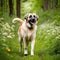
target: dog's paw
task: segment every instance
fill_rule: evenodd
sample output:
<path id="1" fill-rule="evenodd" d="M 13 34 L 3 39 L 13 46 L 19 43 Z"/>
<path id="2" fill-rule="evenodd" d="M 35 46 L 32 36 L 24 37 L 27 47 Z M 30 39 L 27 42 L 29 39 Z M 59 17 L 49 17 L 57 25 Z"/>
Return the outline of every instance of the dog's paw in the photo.
<path id="1" fill-rule="evenodd" d="M 24 54 L 25 56 L 28 55 L 28 51 L 26 50 L 24 50 Z"/>
<path id="2" fill-rule="evenodd" d="M 34 56 L 34 54 L 31 54 L 31 56 Z"/>
<path id="3" fill-rule="evenodd" d="M 24 56 L 27 56 L 29 54 L 24 54 Z"/>
<path id="4" fill-rule="evenodd" d="M 34 54 L 35 53 L 31 52 L 31 56 L 34 56 Z"/>

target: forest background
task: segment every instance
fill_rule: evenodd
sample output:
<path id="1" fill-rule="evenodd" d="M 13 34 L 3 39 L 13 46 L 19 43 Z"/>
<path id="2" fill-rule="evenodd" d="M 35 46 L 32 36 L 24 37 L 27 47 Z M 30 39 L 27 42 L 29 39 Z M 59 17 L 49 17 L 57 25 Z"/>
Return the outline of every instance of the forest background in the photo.
<path id="1" fill-rule="evenodd" d="M 0 0 L 0 60 L 60 60 L 60 0 Z M 35 54 L 34 56 L 30 56 L 30 43 L 28 47 L 29 48 L 28 50 L 29 54 L 28 56 L 24 56 L 22 51 L 21 55 L 19 52 L 18 34 L 17 33 L 19 25 L 18 23 L 14 24 L 12 23 L 12 19 L 16 17 L 18 17 L 24 20 L 24 15 L 27 13 L 37 13 L 35 14 L 39 15 L 38 26 L 37 31 L 36 42 L 35 47 L 35 51 L 34 49 Z"/>

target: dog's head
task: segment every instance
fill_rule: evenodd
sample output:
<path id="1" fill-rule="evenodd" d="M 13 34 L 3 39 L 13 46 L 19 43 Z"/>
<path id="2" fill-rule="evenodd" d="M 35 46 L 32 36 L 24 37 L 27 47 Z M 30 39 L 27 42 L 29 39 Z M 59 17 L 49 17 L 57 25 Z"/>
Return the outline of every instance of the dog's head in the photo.
<path id="1" fill-rule="evenodd" d="M 37 17 L 39 16 L 34 13 L 30 13 L 28 14 L 27 14 L 23 17 L 27 20 L 25 21 L 31 25 L 35 25 L 39 17 Z"/>

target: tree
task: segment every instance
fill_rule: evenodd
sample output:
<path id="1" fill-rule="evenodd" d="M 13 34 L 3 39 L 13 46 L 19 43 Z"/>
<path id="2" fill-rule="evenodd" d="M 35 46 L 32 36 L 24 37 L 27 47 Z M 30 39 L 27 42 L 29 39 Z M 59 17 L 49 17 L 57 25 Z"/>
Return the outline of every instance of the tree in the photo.
<path id="1" fill-rule="evenodd" d="M 45 10 L 49 10 L 48 9 L 49 0 L 44 0 L 44 5 L 43 9 Z"/>
<path id="2" fill-rule="evenodd" d="M 51 2 L 51 7 L 52 9 L 57 8 L 58 8 L 58 0 L 51 0 L 50 4 Z"/>
<path id="3" fill-rule="evenodd" d="M 9 0 L 9 15 L 13 15 L 13 4 L 12 0 Z"/>
<path id="4" fill-rule="evenodd" d="M 4 16 L 3 15 L 3 14 L 4 8 L 3 10 L 4 6 L 4 0 L 0 0 L 0 17 Z"/>
<path id="5" fill-rule="evenodd" d="M 17 17 L 20 17 L 21 11 L 21 6 L 20 8 L 21 2 L 21 0 L 16 0 L 16 11 Z"/>
<path id="6" fill-rule="evenodd" d="M 3 7 L 3 2 L 5 1 L 1 0 L 0 3 L 1 7 Z"/>
<path id="7" fill-rule="evenodd" d="M 58 0 L 55 0 L 55 8 L 58 8 Z"/>

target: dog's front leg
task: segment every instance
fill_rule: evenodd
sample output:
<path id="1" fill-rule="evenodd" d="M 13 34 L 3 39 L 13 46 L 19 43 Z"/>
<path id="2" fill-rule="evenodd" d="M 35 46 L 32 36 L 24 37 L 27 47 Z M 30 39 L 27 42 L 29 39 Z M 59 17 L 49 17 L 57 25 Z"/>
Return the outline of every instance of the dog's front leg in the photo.
<path id="1" fill-rule="evenodd" d="M 34 51 L 35 39 L 31 41 L 31 55 L 34 55 Z"/>
<path id="2" fill-rule="evenodd" d="M 28 54 L 27 47 L 27 43 L 25 38 L 23 38 L 24 44 L 24 55 L 27 55 Z"/>

